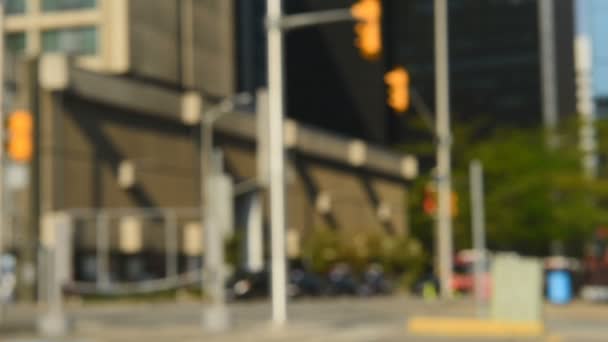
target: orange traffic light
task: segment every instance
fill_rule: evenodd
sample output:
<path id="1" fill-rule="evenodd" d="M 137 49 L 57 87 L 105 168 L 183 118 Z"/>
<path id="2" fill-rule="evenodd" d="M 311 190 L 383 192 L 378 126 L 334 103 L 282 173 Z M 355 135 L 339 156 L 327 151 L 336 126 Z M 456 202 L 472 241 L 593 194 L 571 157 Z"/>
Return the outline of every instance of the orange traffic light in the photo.
<path id="1" fill-rule="evenodd" d="M 399 113 L 402 113 L 407 111 L 410 105 L 410 96 L 409 89 L 410 79 L 409 74 L 404 67 L 396 67 L 385 75 L 385 82 L 388 87 L 388 96 L 387 103 L 393 110 Z"/>
<path id="2" fill-rule="evenodd" d="M 438 208 L 438 196 L 436 188 L 433 186 L 428 185 L 424 191 L 423 206 L 423 210 L 426 214 L 430 216 L 434 216 L 437 212 Z M 452 192 L 450 199 L 450 214 L 453 218 L 459 216 L 459 200 L 457 192 Z"/>
<path id="3" fill-rule="evenodd" d="M 427 185 L 427 186 L 424 192 L 423 207 L 424 212 L 428 215 L 432 216 L 436 213 L 437 207 L 437 198 L 436 189 L 432 186 Z"/>
<path id="4" fill-rule="evenodd" d="M 356 35 L 355 44 L 359 49 L 363 57 L 370 60 L 374 60 L 378 59 L 382 51 L 382 36 L 381 23 L 382 9 L 380 0 L 360 0 L 352 6 L 351 9 L 352 16 L 359 22 L 355 25 L 355 33 Z"/>
<path id="5" fill-rule="evenodd" d="M 31 113 L 24 111 L 16 111 L 9 115 L 7 126 L 8 138 L 7 154 L 15 161 L 20 162 L 30 162 L 33 152 L 33 119 Z"/>

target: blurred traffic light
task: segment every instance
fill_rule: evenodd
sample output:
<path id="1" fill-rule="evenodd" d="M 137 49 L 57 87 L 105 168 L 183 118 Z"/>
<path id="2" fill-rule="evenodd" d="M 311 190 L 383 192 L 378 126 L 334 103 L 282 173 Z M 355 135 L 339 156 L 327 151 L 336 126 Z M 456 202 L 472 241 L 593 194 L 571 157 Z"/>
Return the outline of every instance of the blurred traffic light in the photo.
<path id="1" fill-rule="evenodd" d="M 385 75 L 385 82 L 388 87 L 388 96 L 387 103 L 395 112 L 402 113 L 406 112 L 410 105 L 410 98 L 409 87 L 410 79 L 409 74 L 404 67 L 396 67 Z"/>
<path id="2" fill-rule="evenodd" d="M 438 208 L 438 204 L 437 191 L 435 187 L 428 184 L 424 191 L 423 206 L 424 213 L 430 216 L 434 216 L 437 212 Z M 458 194 L 452 191 L 450 201 L 450 217 L 457 217 L 459 214 L 459 201 Z"/>
<path id="3" fill-rule="evenodd" d="M 437 208 L 437 204 L 436 191 L 433 187 L 429 186 L 427 186 L 424 193 L 423 205 L 423 209 L 426 214 L 430 216 L 434 215 L 436 212 Z"/>
<path id="4" fill-rule="evenodd" d="M 24 111 L 16 111 L 11 113 L 8 119 L 7 127 L 8 135 L 8 141 L 7 152 L 10 158 L 18 162 L 28 162 L 31 160 L 33 152 L 33 119 L 31 113 Z"/>
<path id="5" fill-rule="evenodd" d="M 382 9 L 380 0 L 360 0 L 351 6 L 351 12 L 354 18 L 358 21 L 355 27 L 355 33 L 356 35 L 355 44 L 359 49 L 362 56 L 369 60 L 374 60 L 378 59 L 382 51 L 382 35 L 381 24 Z"/>

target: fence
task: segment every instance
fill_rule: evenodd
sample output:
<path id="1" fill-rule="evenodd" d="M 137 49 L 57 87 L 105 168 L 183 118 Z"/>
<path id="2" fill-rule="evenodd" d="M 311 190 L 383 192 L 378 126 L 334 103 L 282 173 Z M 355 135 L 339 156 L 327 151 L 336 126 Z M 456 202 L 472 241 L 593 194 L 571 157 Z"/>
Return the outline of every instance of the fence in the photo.
<path id="1" fill-rule="evenodd" d="M 57 231 L 57 214 L 43 218 L 41 237 L 42 246 L 39 257 L 40 267 L 40 293 L 44 299 L 53 267 L 49 266 L 53 249 L 69 251 L 62 258 L 67 268 L 65 280 L 67 290 L 82 294 L 120 295 L 163 291 L 195 284 L 200 281 L 200 273 L 202 246 L 202 235 L 199 209 L 119 209 L 99 210 L 80 209 L 61 212 L 61 219 L 69 227 L 64 235 Z"/>

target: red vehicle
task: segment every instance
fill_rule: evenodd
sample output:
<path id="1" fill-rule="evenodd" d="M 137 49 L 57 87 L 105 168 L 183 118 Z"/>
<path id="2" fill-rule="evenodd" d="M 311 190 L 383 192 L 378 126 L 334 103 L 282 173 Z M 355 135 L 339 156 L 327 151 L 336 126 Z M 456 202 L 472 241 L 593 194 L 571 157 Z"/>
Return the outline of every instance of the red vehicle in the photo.
<path id="1" fill-rule="evenodd" d="M 454 263 L 455 263 L 452 281 L 452 287 L 455 292 L 462 293 L 473 293 L 475 284 L 474 273 L 474 267 L 475 263 L 480 257 L 476 251 L 472 250 L 463 250 L 456 254 Z M 490 258 L 489 253 L 486 252 L 484 265 L 483 266 L 483 276 L 484 298 L 489 298 L 491 291 L 491 278 L 489 270 L 489 262 Z"/>

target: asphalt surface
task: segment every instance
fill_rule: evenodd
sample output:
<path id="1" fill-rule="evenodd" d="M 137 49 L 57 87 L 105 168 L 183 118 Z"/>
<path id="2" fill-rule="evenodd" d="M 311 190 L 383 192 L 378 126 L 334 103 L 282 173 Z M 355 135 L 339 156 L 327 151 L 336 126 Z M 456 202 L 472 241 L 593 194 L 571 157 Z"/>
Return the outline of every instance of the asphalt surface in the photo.
<path id="1" fill-rule="evenodd" d="M 404 297 L 384 297 L 367 299 L 352 298 L 304 300 L 291 303 L 289 309 L 289 325 L 280 329 L 275 327 L 269 322 L 270 314 L 269 302 L 263 301 L 229 304 L 232 324 L 229 331 L 221 334 L 212 334 L 204 331 L 201 322 L 202 306 L 194 301 L 155 303 L 69 304 L 67 311 L 72 330 L 68 337 L 54 340 L 37 337 L 35 327 L 37 314 L 41 311 L 31 307 L 13 307 L 6 312 L 4 322 L 0 327 L 0 341 L 17 342 L 51 341 L 72 342 L 120 342 L 147 341 L 151 342 L 230 341 L 427 341 L 521 341 L 526 339 L 510 338 L 506 339 L 425 337 L 409 335 L 406 329 L 407 318 L 416 315 L 433 316 L 474 317 L 474 304 L 467 300 L 425 302 L 419 299 Z M 531 341 L 561 342 L 566 341 L 608 341 L 608 306 L 575 303 L 564 307 L 547 306 L 545 310 L 547 334 L 539 339 L 527 339 Z"/>

